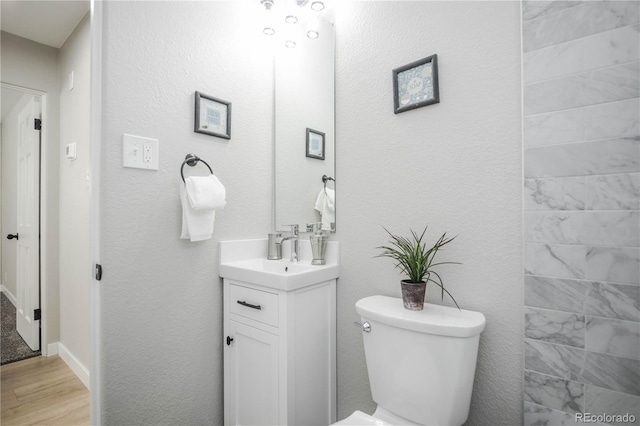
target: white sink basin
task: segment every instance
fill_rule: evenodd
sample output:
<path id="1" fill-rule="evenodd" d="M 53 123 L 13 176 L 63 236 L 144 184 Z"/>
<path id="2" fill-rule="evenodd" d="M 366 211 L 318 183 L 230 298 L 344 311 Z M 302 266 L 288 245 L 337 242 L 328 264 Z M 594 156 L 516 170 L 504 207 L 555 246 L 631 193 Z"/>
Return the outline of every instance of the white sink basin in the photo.
<path id="1" fill-rule="evenodd" d="M 305 264 L 300 262 L 296 263 L 293 263 L 289 261 L 279 260 L 274 261 L 265 259 L 250 259 L 237 262 L 234 262 L 233 266 L 239 267 L 245 269 L 249 269 L 261 272 L 288 275 L 309 271 L 313 269 L 317 265 Z"/>
<path id="2" fill-rule="evenodd" d="M 325 259 L 326 265 L 311 265 L 312 256 L 310 242 L 306 239 L 299 241 L 299 262 L 290 262 L 290 243 L 283 246 L 283 260 L 267 260 L 267 239 L 220 241 L 220 260 L 218 272 L 220 277 L 280 290 L 289 291 L 339 278 L 339 247 L 337 241 L 328 241 Z"/>
<path id="3" fill-rule="evenodd" d="M 302 262 L 293 263 L 287 260 L 268 260 L 264 258 L 260 258 L 221 263 L 219 267 L 219 273 L 221 277 L 273 288 L 288 291 L 297 289 L 337 278 L 339 274 L 339 268 L 338 264 L 318 265 L 313 265 L 309 262 Z"/>

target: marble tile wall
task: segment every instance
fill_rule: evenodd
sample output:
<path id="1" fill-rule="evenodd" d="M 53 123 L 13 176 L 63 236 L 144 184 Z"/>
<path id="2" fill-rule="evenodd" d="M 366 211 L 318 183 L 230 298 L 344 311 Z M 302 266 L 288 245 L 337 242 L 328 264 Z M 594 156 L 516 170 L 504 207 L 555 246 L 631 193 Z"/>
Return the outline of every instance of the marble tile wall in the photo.
<path id="1" fill-rule="evenodd" d="M 524 425 L 564 425 L 585 424 L 575 417 L 584 414 L 632 414 L 640 425 L 640 1 L 529 1 L 522 1 L 523 63 L 524 262 L 525 318 Z M 618 424 L 612 418 L 604 424 Z"/>

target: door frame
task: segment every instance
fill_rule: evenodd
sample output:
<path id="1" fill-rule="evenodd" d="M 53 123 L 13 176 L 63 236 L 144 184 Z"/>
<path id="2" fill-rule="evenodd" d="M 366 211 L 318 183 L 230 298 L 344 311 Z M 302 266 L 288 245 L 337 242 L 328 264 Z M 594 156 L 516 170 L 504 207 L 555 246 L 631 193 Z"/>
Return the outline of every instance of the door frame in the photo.
<path id="1" fill-rule="evenodd" d="M 91 122 L 90 136 L 91 174 L 90 231 L 92 260 L 94 264 L 100 263 L 100 180 L 102 127 L 101 119 L 102 111 L 102 72 L 103 0 L 90 0 L 91 86 L 90 116 Z M 43 356 L 53 355 L 57 354 L 57 348 L 49 348 L 47 337 L 48 324 L 46 304 L 41 302 L 49 295 L 48 271 L 45 261 L 49 255 L 46 248 L 49 241 L 47 234 L 50 220 L 44 208 L 47 204 L 48 184 L 42 178 L 48 174 L 48 162 L 58 154 L 57 147 L 51 147 L 48 122 L 48 97 L 46 92 L 6 83 L 0 81 L 0 86 L 41 96 L 41 118 L 44 125 L 40 137 L 41 148 L 40 171 L 40 263 L 41 327 L 41 352 Z M 90 396 L 91 424 L 97 426 L 102 425 L 102 379 L 101 310 L 99 281 L 93 276 L 91 280 L 90 299 L 91 343 Z"/>
<path id="2" fill-rule="evenodd" d="M 49 352 L 47 336 L 48 329 L 47 314 L 48 316 L 47 304 L 42 302 L 49 296 L 49 290 L 47 277 L 49 272 L 46 266 L 48 237 L 48 227 L 49 219 L 47 215 L 46 208 L 48 200 L 47 195 L 50 191 L 47 191 L 48 187 L 47 182 L 42 178 L 48 174 L 48 163 L 57 155 L 57 151 L 52 152 L 49 142 L 48 144 L 50 127 L 48 125 L 48 98 L 46 92 L 11 84 L 10 83 L 0 82 L 0 87 L 18 91 L 36 96 L 40 96 L 41 104 L 41 118 L 43 125 L 40 135 L 40 175 L 39 179 L 40 199 L 39 213 L 40 229 L 40 237 L 38 243 L 40 255 L 39 264 L 39 276 L 40 296 L 39 303 L 41 311 L 40 328 L 40 348 L 42 356 L 48 356 Z"/>
<path id="3" fill-rule="evenodd" d="M 91 96 L 90 105 L 90 141 L 91 179 L 90 222 L 90 234 L 91 254 L 93 266 L 101 263 L 100 236 L 100 226 L 101 222 L 100 203 L 101 154 L 102 144 L 102 92 L 103 0 L 90 0 L 90 34 L 91 54 L 90 77 Z M 90 317 L 91 345 L 90 388 L 90 406 L 91 424 L 95 426 L 102 426 L 102 374 L 101 313 L 101 295 L 100 282 L 93 273 L 90 283 Z"/>

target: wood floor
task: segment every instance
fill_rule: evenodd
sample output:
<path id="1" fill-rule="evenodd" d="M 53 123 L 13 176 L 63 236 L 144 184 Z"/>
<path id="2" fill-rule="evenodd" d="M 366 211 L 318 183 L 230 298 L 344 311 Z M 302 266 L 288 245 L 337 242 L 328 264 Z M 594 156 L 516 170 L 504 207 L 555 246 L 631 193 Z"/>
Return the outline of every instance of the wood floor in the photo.
<path id="1" fill-rule="evenodd" d="M 18 425 L 22 426 L 29 425 L 90 425 L 89 391 L 59 356 L 47 357 L 40 356 L 0 366 L 0 398 L 1 412 L 0 425 L 5 426 Z"/>

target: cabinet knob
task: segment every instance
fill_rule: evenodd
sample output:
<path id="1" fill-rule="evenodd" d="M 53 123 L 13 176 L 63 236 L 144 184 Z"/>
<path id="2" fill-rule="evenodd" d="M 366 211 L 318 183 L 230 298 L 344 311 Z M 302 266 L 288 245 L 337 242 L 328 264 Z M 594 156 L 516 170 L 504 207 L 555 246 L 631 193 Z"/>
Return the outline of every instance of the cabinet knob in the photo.
<path id="1" fill-rule="evenodd" d="M 226 340 L 226 344 L 229 346 L 234 339 L 229 336 L 227 336 Z"/>
<path id="2" fill-rule="evenodd" d="M 10 240 L 15 238 L 17 241 L 19 238 L 19 234 L 18 233 L 14 234 L 8 234 L 6 238 Z"/>

